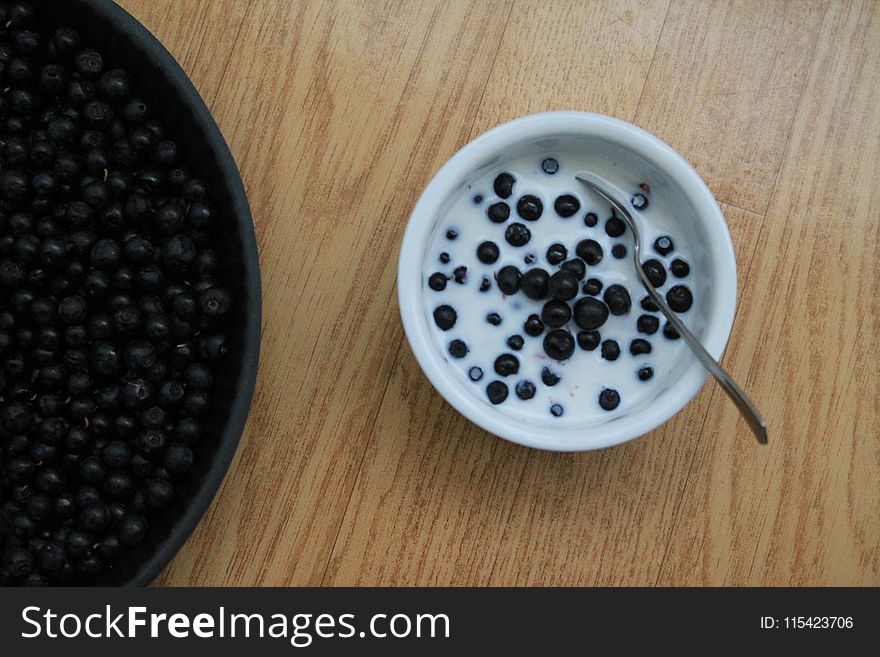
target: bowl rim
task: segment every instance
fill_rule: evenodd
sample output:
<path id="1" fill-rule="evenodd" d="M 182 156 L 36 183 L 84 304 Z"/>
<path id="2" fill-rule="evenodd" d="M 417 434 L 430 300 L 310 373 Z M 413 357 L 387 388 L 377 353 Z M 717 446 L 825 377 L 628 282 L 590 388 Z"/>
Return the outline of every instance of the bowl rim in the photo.
<path id="1" fill-rule="evenodd" d="M 609 116 L 579 111 L 558 111 L 527 115 L 496 126 L 465 145 L 444 164 L 427 185 L 417 202 L 408 221 L 400 249 L 397 280 L 399 309 L 407 340 L 420 366 L 437 391 L 459 412 L 485 430 L 506 440 L 529 447 L 555 451 L 584 451 L 617 445 L 639 437 L 660 426 L 682 409 L 701 389 L 709 375 L 695 357 L 679 379 L 636 414 L 620 416 L 605 424 L 562 430 L 550 427 L 525 424 L 491 407 L 464 388 L 436 347 L 422 304 L 422 277 L 423 258 L 437 212 L 466 176 L 506 148 L 533 140 L 567 135 L 595 137 L 626 146 L 649 160 L 667 175 L 693 205 L 699 221 L 707 227 L 707 247 L 713 267 L 715 289 L 707 311 L 708 322 L 702 337 L 705 347 L 714 358 L 720 358 L 728 341 L 736 308 L 736 265 L 733 245 L 725 219 L 715 198 L 699 175 L 683 157 L 658 138 L 632 124 Z M 579 430 L 583 437 L 572 437 Z M 415 252 L 419 257 L 404 257 Z"/>
<path id="2" fill-rule="evenodd" d="M 199 92 L 175 58 L 145 26 L 112 0 L 88 0 L 89 9 L 98 16 L 112 23 L 129 41 L 157 63 L 171 88 L 170 94 L 176 94 L 181 104 L 189 110 L 204 132 L 205 146 L 216 159 L 216 164 L 232 202 L 229 212 L 236 220 L 236 227 L 242 246 L 242 260 L 245 277 L 242 287 L 245 291 L 245 301 L 241 364 L 235 384 L 236 391 L 229 408 L 229 418 L 224 426 L 207 470 L 197 485 L 196 492 L 185 501 L 183 512 L 175 522 L 173 530 L 162 539 L 148 557 L 135 566 L 131 575 L 116 582 L 120 586 L 145 586 L 151 583 L 174 557 L 193 532 L 213 500 L 236 452 L 248 417 L 254 392 L 259 361 L 262 315 L 262 304 L 259 259 L 252 215 L 238 167 L 228 145 Z"/>

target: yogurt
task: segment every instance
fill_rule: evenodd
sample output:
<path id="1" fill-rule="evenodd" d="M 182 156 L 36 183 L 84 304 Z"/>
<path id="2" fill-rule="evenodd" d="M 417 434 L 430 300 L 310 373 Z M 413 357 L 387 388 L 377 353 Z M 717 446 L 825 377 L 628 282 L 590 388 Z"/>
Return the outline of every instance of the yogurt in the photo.
<path id="1" fill-rule="evenodd" d="M 438 349 L 466 387 L 480 400 L 527 424 L 585 425 L 606 422 L 650 401 L 669 385 L 669 378 L 688 348 L 650 303 L 646 311 L 641 302 L 648 297 L 633 268 L 629 230 L 619 234 L 620 223 L 604 200 L 574 178 L 575 173 L 590 166 L 575 154 L 553 154 L 540 157 L 525 156 L 499 162 L 484 174 L 476 176 L 448 206 L 448 211 L 435 227 L 423 260 L 423 306 Z M 591 238 L 602 248 L 601 261 L 585 265 L 586 275 L 579 277 L 576 296 L 565 301 L 572 309 L 580 299 L 591 296 L 605 303 L 603 295 L 612 284 L 625 287 L 632 304 L 624 314 L 612 314 L 597 329 L 600 345 L 592 348 L 596 335 L 586 337 L 580 345 L 577 335 L 584 331 L 573 318 L 557 329 L 545 325 L 539 335 L 529 335 L 524 326 L 530 316 L 541 315 L 550 294 L 539 300 L 530 299 L 522 289 L 508 295 L 499 290 L 498 271 L 509 265 L 523 273 L 538 267 L 551 275 L 561 270 L 559 244 L 566 251 L 565 263 L 577 259 L 577 243 Z M 691 306 L 680 315 L 685 322 L 696 312 L 699 302 L 689 281 L 697 276 L 687 256 L 688 235 L 675 235 L 673 222 L 651 195 L 650 189 L 633 175 L 616 170 L 615 186 L 629 193 L 631 211 L 642 214 L 645 245 L 643 260 L 654 259 L 665 281 L 656 288 L 668 298 L 669 290 L 680 307 Z M 550 330 L 568 331 L 575 344 L 572 354 L 561 360 L 550 357 L 544 341 Z M 633 340 L 647 341 L 651 353 L 630 353 Z M 527 197 L 536 197 L 543 208 L 535 221 L 535 207 Z M 497 259 L 490 262 L 493 250 L 479 245 L 486 243 L 497 245 Z M 619 346 L 619 356 L 611 361 L 614 350 L 611 340 Z M 634 351 L 645 351 L 645 342 L 637 342 Z M 602 290 L 595 294 L 595 283 L 601 281 Z"/>

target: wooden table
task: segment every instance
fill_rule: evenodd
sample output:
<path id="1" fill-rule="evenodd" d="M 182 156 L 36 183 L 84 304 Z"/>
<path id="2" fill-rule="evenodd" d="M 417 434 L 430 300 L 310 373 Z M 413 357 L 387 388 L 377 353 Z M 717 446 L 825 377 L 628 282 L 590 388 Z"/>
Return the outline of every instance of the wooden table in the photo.
<path id="1" fill-rule="evenodd" d="M 873 2 L 542 1 L 423 1 L 125 0 L 122 4 L 155 32 L 187 70 L 209 104 L 240 165 L 252 205 L 261 255 L 264 290 L 262 367 L 247 432 L 217 499 L 189 542 L 158 581 L 168 585 L 357 585 L 880 584 L 880 334 L 880 4 Z M 491 437 L 452 411 L 423 376 L 404 338 L 395 302 L 397 248 L 414 201 L 430 177 L 456 149 L 486 129 L 516 116 L 551 109 L 589 110 L 631 121 L 658 135 L 692 162 L 721 203 L 735 241 L 741 297 L 724 363 L 760 403 L 770 422 L 771 444 L 760 448 L 714 381 L 671 422 L 640 440 L 598 453 L 558 454 L 528 450 Z"/>

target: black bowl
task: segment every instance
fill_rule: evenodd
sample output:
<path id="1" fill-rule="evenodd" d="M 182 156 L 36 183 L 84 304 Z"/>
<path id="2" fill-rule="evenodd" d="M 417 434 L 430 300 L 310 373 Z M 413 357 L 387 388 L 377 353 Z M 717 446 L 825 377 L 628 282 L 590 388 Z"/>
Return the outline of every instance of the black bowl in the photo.
<path id="1" fill-rule="evenodd" d="M 187 477 L 179 482 L 176 504 L 153 521 L 146 543 L 103 574 L 94 584 L 107 585 L 147 585 L 157 576 L 185 542 L 209 506 L 236 451 L 252 399 L 259 359 L 261 316 L 261 293 L 258 256 L 252 218 L 245 191 L 234 158 L 203 100 L 175 59 L 143 25 L 111 0 L 30 0 L 39 15 L 40 29 L 54 29 L 64 23 L 80 31 L 84 46 L 96 48 L 103 55 L 107 68 L 123 67 L 132 74 L 136 92 L 147 101 L 162 99 L 152 103 L 154 117 L 163 121 L 182 149 L 184 161 L 209 185 L 211 199 L 221 214 L 219 229 L 225 233 L 214 244 L 224 268 L 220 278 L 234 297 L 228 332 L 230 352 L 215 372 L 214 408 L 207 427 L 206 438 L 196 451 L 196 463 Z"/>

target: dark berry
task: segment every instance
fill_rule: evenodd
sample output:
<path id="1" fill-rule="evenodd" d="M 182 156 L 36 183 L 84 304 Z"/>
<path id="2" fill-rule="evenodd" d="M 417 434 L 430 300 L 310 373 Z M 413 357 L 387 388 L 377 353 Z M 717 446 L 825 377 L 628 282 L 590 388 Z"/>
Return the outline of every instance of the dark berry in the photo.
<path id="1" fill-rule="evenodd" d="M 512 349 L 517 351 L 521 350 L 524 345 L 524 338 L 520 335 L 516 334 L 509 337 L 506 342 L 508 346 Z"/>
<path id="2" fill-rule="evenodd" d="M 539 219 L 543 211 L 543 205 L 540 199 L 532 195 L 525 195 L 517 201 L 517 211 L 520 217 L 528 221 L 535 221 Z"/>
<path id="3" fill-rule="evenodd" d="M 509 393 L 508 386 L 501 381 L 496 380 L 489 383 L 486 389 L 487 396 L 491 403 L 496 405 L 505 401 Z"/>
<path id="4" fill-rule="evenodd" d="M 606 234 L 611 237 L 620 237 L 625 231 L 625 222 L 618 217 L 614 216 L 606 220 L 605 229 Z"/>
<path id="5" fill-rule="evenodd" d="M 555 417 L 561 417 L 564 413 L 564 409 L 561 404 L 556 403 L 556 404 L 551 405 L 550 410 L 551 415 Z"/>
<path id="6" fill-rule="evenodd" d="M 523 380 L 518 382 L 515 388 L 516 396 L 523 400 L 529 400 L 535 397 L 536 392 L 536 388 L 535 384 L 527 380 Z"/>
<path id="7" fill-rule="evenodd" d="M 521 247 L 528 243 L 531 238 L 531 233 L 527 227 L 523 224 L 516 222 L 509 225 L 505 231 L 505 240 L 512 246 L 517 247 Z"/>
<path id="8" fill-rule="evenodd" d="M 654 371 L 652 367 L 648 366 L 644 366 L 638 370 L 637 375 L 640 381 L 647 381 L 653 377 Z"/>
<path id="9" fill-rule="evenodd" d="M 545 325 L 552 328 L 558 328 L 566 324 L 572 318 L 572 312 L 570 307 L 567 303 L 557 300 L 551 300 L 544 304 L 541 314 L 541 318 Z"/>
<path id="10" fill-rule="evenodd" d="M 611 251 L 613 257 L 617 259 L 622 259 L 626 256 L 627 252 L 627 248 L 622 244 L 614 244 Z"/>
<path id="11" fill-rule="evenodd" d="M 447 284 L 447 277 L 443 274 L 438 272 L 431 275 L 428 280 L 428 284 L 431 289 L 435 291 L 440 291 L 444 290 Z"/>
<path id="12" fill-rule="evenodd" d="M 470 380 L 476 382 L 482 379 L 483 375 L 483 372 L 481 368 L 474 366 L 469 369 L 468 374 Z"/>
<path id="13" fill-rule="evenodd" d="M 595 278 L 590 278 L 585 282 L 583 286 L 583 290 L 584 294 L 592 296 L 596 296 L 601 292 L 603 287 L 603 283 L 599 279 Z"/>
<path id="14" fill-rule="evenodd" d="M 488 241 L 484 241 L 477 246 L 477 258 L 484 264 L 492 264 L 497 261 L 500 254 L 499 248 L 494 242 Z"/>
<path id="15" fill-rule="evenodd" d="M 491 287 L 491 283 L 488 277 L 483 277 L 480 284 L 479 291 L 483 293 L 487 292 Z"/>
<path id="16" fill-rule="evenodd" d="M 435 322 L 440 329 L 444 331 L 451 329 L 455 325 L 457 317 L 456 311 L 451 306 L 443 304 L 434 309 L 433 314 Z"/>
<path id="17" fill-rule="evenodd" d="M 680 338 L 678 331 L 668 322 L 664 325 L 663 332 L 664 337 L 670 340 L 676 340 Z"/>
<path id="18" fill-rule="evenodd" d="M 577 338 L 578 345 L 583 349 L 587 351 L 592 351 L 596 349 L 600 343 L 601 337 L 599 332 L 594 330 L 578 331 Z"/>
<path id="19" fill-rule="evenodd" d="M 568 272 L 574 275 L 577 281 L 583 280 L 586 274 L 586 266 L 580 258 L 574 258 L 569 260 L 568 260 L 561 265 L 561 270 Z"/>
<path id="20" fill-rule="evenodd" d="M 493 182 L 493 190 L 498 197 L 505 199 L 511 195 L 513 186 L 515 182 L 515 178 L 510 174 L 505 172 L 498 175 Z"/>
<path id="21" fill-rule="evenodd" d="M 530 253 L 524 256 L 524 263 L 528 265 L 534 264 L 537 260 L 537 256 L 533 253 Z"/>
<path id="22" fill-rule="evenodd" d="M 546 385 L 550 387 L 554 386 L 560 381 L 560 377 L 547 367 L 542 368 L 542 382 Z"/>
<path id="23" fill-rule="evenodd" d="M 519 369 L 519 361 L 516 356 L 509 354 L 501 354 L 496 359 L 494 363 L 494 369 L 497 374 L 501 376 L 509 376 L 517 373 Z"/>
<path id="24" fill-rule="evenodd" d="M 652 348 L 650 342 L 641 338 L 633 339 L 630 345 L 630 353 L 635 356 L 636 355 L 646 354 L 651 353 Z"/>
<path id="25" fill-rule="evenodd" d="M 585 226 L 590 227 L 595 227 L 598 222 L 598 216 L 592 212 L 588 212 L 584 218 L 584 222 Z"/>
<path id="26" fill-rule="evenodd" d="M 455 339 L 449 343 L 448 350 L 451 356 L 458 359 L 463 358 L 468 353 L 468 348 L 464 341 L 459 339 Z"/>
<path id="27" fill-rule="evenodd" d="M 665 269 L 662 263 L 656 259 L 650 259 L 642 263 L 642 267 L 643 271 L 651 283 L 656 288 L 661 287 L 665 282 L 667 277 Z"/>
<path id="28" fill-rule="evenodd" d="M 519 269 L 512 265 L 508 265 L 499 269 L 496 279 L 499 289 L 503 294 L 510 295 L 517 293 L 519 291 L 522 277 Z"/>
<path id="29" fill-rule="evenodd" d="M 584 239 L 578 243 L 575 250 L 578 257 L 588 265 L 593 266 L 599 263 L 602 259 L 604 254 L 601 245 L 593 239 Z"/>
<path id="30" fill-rule="evenodd" d="M 671 263 L 669 269 L 674 276 L 678 278 L 683 278 L 688 276 L 690 272 L 690 266 L 686 261 L 676 258 Z"/>
<path id="31" fill-rule="evenodd" d="M 654 250 L 661 255 L 666 255 L 674 249 L 674 244 L 670 237 L 666 236 L 661 236 L 656 239 L 653 244 Z"/>
<path id="32" fill-rule="evenodd" d="M 553 243 L 548 249 L 546 253 L 546 258 L 549 264 L 553 265 L 557 265 L 563 262 L 567 256 L 567 250 L 565 246 L 558 243 Z"/>
<path id="33" fill-rule="evenodd" d="M 549 332 L 545 337 L 543 343 L 543 347 L 546 354 L 553 359 L 561 361 L 567 359 L 574 353 L 575 341 L 570 332 L 560 329 L 556 329 Z"/>
<path id="34" fill-rule="evenodd" d="M 447 252 L 441 252 L 439 256 L 439 261 L 443 264 L 447 264 L 450 262 L 451 258 L 450 254 Z"/>
<path id="35" fill-rule="evenodd" d="M 623 315 L 629 312 L 631 305 L 631 300 L 627 289 L 621 285 L 617 284 L 613 284 L 606 288 L 603 298 L 612 315 Z"/>
<path id="36" fill-rule="evenodd" d="M 488 323 L 494 326 L 499 326 L 502 322 L 502 317 L 497 313 L 494 312 L 487 314 L 486 319 Z"/>
<path id="37" fill-rule="evenodd" d="M 446 238 L 451 241 L 455 240 L 458 236 L 458 232 L 454 229 L 448 229 L 446 233 Z"/>
<path id="38" fill-rule="evenodd" d="M 487 209 L 487 217 L 494 223 L 501 223 L 506 222 L 510 215 L 510 208 L 508 204 L 504 202 L 497 202 L 490 205 Z"/>
<path id="39" fill-rule="evenodd" d="M 602 409 L 608 411 L 616 409 L 620 402 L 620 395 L 616 390 L 609 388 L 604 388 L 599 395 L 599 404 Z"/>
<path id="40" fill-rule="evenodd" d="M 580 203 L 578 199 L 571 195 L 562 195 L 557 198 L 554 203 L 554 208 L 559 216 L 565 218 L 571 217 L 579 211 L 580 207 Z"/>
<path id="41" fill-rule="evenodd" d="M 669 306 L 673 311 L 681 313 L 686 312 L 690 309 L 693 303 L 693 297 L 690 289 L 682 285 L 676 285 L 669 289 L 666 295 L 666 300 Z"/>
<path id="42" fill-rule="evenodd" d="M 642 314 L 637 320 L 637 330 L 641 333 L 651 335 L 657 332 L 659 328 L 659 319 L 652 315 Z"/>
<path id="43" fill-rule="evenodd" d="M 557 173 L 559 169 L 559 164 L 557 160 L 553 158 L 547 158 L 542 161 L 542 170 L 546 173 L 551 175 Z"/>
<path id="44" fill-rule="evenodd" d="M 458 266 L 453 271 L 453 280 L 458 284 L 463 284 L 466 282 L 467 268 L 466 266 Z"/>
<path id="45" fill-rule="evenodd" d="M 532 337 L 537 337 L 543 332 L 544 328 L 543 322 L 537 314 L 530 314 L 524 324 L 523 329 L 526 334 Z"/>
<path id="46" fill-rule="evenodd" d="M 577 294 L 579 289 L 578 279 L 572 272 L 562 269 L 550 276 L 548 283 L 548 294 L 555 299 L 563 301 L 567 301 L 574 298 Z"/>
<path id="47" fill-rule="evenodd" d="M 614 340 L 609 339 L 603 341 L 601 345 L 601 355 L 605 360 L 614 361 L 620 356 L 620 349 L 618 343 Z"/>
<path id="48" fill-rule="evenodd" d="M 640 305 L 642 309 L 648 312 L 658 312 L 659 308 L 654 301 L 650 296 L 646 296 L 640 301 Z"/>
<path id="49" fill-rule="evenodd" d="M 575 322 L 579 327 L 585 330 L 594 330 L 600 327 L 607 321 L 609 314 L 609 309 L 607 305 L 600 300 L 594 297 L 583 297 L 575 303 L 573 314 Z"/>
<path id="50" fill-rule="evenodd" d="M 528 298 L 536 301 L 544 299 L 548 295 L 550 277 L 545 270 L 538 268 L 534 268 L 525 272 L 522 276 L 520 285 L 523 292 Z"/>

